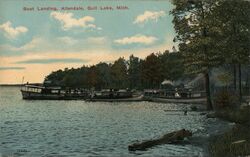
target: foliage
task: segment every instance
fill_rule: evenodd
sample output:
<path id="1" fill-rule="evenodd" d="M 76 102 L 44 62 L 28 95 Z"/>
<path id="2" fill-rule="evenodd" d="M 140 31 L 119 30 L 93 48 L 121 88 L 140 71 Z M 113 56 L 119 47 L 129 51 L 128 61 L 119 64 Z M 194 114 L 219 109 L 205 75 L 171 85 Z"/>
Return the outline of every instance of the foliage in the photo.
<path id="1" fill-rule="evenodd" d="M 212 109 L 212 106 L 210 92 L 210 82 L 209 73 L 210 69 L 221 64 L 222 60 L 219 51 L 218 46 L 215 39 L 216 34 L 212 28 L 211 30 L 209 26 L 211 19 L 212 10 L 216 5 L 215 1 L 207 1 L 209 0 L 200 1 L 186 0 L 188 1 L 178 0 L 173 0 L 172 3 L 177 7 L 171 12 L 174 17 L 173 21 L 177 35 L 175 40 L 179 42 L 179 49 L 184 57 L 184 61 L 185 69 L 187 73 L 204 73 L 205 78 L 206 82 L 207 104 L 207 108 L 208 110 Z"/>
<path id="2" fill-rule="evenodd" d="M 236 79 L 237 75 L 236 74 L 237 70 L 236 69 L 236 65 L 238 68 L 238 80 L 239 90 L 238 90 L 240 98 L 242 97 L 242 84 L 241 80 L 242 80 L 241 64 L 249 64 L 250 60 L 250 22 L 249 18 L 250 14 L 250 2 L 245 0 L 230 1 L 226 0 L 221 0 L 217 2 L 217 7 L 214 8 L 212 16 L 214 20 L 212 24 L 213 28 L 214 29 L 218 30 L 219 38 L 217 38 L 217 42 L 220 43 L 220 49 L 225 63 L 234 64 L 234 87 L 236 91 L 236 84 L 237 86 Z"/>
<path id="3" fill-rule="evenodd" d="M 222 0 L 218 1 L 217 6 L 213 10 L 211 25 L 213 30 L 217 30 L 218 37 L 216 42 L 220 43 L 220 49 L 224 59 L 226 63 L 232 64 L 241 63 L 239 64 L 249 63 L 250 39 L 250 19 L 249 21 L 250 13 L 250 1 L 240 0 L 234 1 Z"/>
<path id="4" fill-rule="evenodd" d="M 250 125 L 250 108 L 249 106 L 245 106 L 247 107 L 237 109 L 230 107 L 225 108 L 222 110 L 220 110 L 216 111 L 216 115 L 217 117 L 228 121 L 237 123 L 241 124 L 245 124 Z"/>
<path id="5" fill-rule="evenodd" d="M 113 85 L 113 88 L 124 88 L 128 87 L 127 84 L 128 79 L 127 68 L 126 62 L 124 58 L 119 58 L 119 59 L 115 61 L 113 65 L 111 65 L 111 73 Z"/>
<path id="6" fill-rule="evenodd" d="M 224 89 L 222 90 L 217 93 L 216 92 L 215 101 L 215 107 L 218 109 L 222 109 L 228 107 L 233 107 L 237 105 L 238 105 L 239 99 L 239 97 L 233 92 L 228 91 L 227 89 Z"/>
<path id="7" fill-rule="evenodd" d="M 151 54 L 144 59 L 144 60 L 139 58 L 132 55 L 129 58 L 129 60 L 125 60 L 124 58 L 120 58 L 116 60 L 111 64 L 103 63 L 102 62 L 95 65 L 89 66 L 82 66 L 81 68 L 73 69 L 75 68 L 70 69 L 66 68 L 63 70 L 59 70 L 51 73 L 45 78 L 45 82 L 51 81 L 50 86 L 75 87 L 73 88 L 92 88 L 99 89 L 112 88 L 116 89 L 125 88 L 135 89 L 154 88 L 159 88 L 160 83 L 165 79 L 169 79 L 173 80 L 178 79 L 184 75 L 184 72 L 182 60 L 182 56 L 178 52 L 172 53 L 166 51 L 163 53 Z"/>
<path id="8" fill-rule="evenodd" d="M 179 42 L 179 48 L 184 57 L 184 61 L 186 68 L 187 73 L 207 73 L 209 69 L 216 66 L 220 64 L 221 60 L 221 57 L 217 48 L 218 46 L 215 39 L 215 35 L 218 34 L 214 32 L 217 30 L 210 29 L 209 23 L 213 20 L 211 17 L 212 12 L 212 8 L 216 5 L 214 1 L 193 1 L 189 0 L 185 1 L 181 0 L 173 0 L 173 2 L 176 7 L 171 13 L 175 16 L 173 22 L 175 24 L 175 28 L 177 35 L 175 40 Z"/>
<path id="9" fill-rule="evenodd" d="M 137 57 L 136 57 L 132 55 L 129 57 L 128 64 L 128 76 L 129 88 L 134 88 L 141 89 L 142 87 L 142 60 Z"/>
<path id="10" fill-rule="evenodd" d="M 159 88 L 161 82 L 164 80 L 163 75 L 161 63 L 159 57 L 153 53 L 146 57 L 146 58 L 142 63 L 142 76 L 143 82 L 146 86 L 148 88 Z"/>
<path id="11" fill-rule="evenodd" d="M 229 86 L 230 82 L 231 84 L 232 78 L 232 74 L 229 72 L 225 72 L 222 74 L 217 75 L 217 77 L 218 81 L 219 81 L 226 86 Z"/>
<path id="12" fill-rule="evenodd" d="M 169 53 L 169 51 L 165 51 L 164 53 L 159 55 L 160 61 L 162 64 L 162 73 L 164 78 L 168 80 L 176 80 L 184 76 L 184 70 L 183 59 L 182 54 L 178 52 L 174 53 Z"/>
<path id="13" fill-rule="evenodd" d="M 175 7 L 171 13 L 174 17 L 173 21 L 177 35 L 175 39 L 179 44 L 179 49 L 184 57 L 185 70 L 189 73 L 205 73 L 206 83 L 207 99 L 208 109 L 211 109 L 210 85 L 209 82 L 209 71 L 214 67 L 225 64 L 239 64 L 239 87 L 241 92 L 241 64 L 249 63 L 250 41 L 250 22 L 249 18 L 250 12 L 250 2 L 243 0 L 232 1 L 224 0 L 196 0 L 198 1 L 190 0 L 171 0 Z M 234 77 L 236 77 L 235 73 Z"/>

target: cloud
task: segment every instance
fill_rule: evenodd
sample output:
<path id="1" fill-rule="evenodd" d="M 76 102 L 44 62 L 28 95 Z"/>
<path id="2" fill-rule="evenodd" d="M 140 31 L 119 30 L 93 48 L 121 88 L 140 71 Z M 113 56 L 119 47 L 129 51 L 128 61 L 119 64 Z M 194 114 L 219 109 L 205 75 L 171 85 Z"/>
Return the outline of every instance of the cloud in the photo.
<path id="1" fill-rule="evenodd" d="M 90 44 L 102 44 L 107 42 L 107 41 L 106 37 L 89 37 L 88 39 L 87 37 L 87 42 Z"/>
<path id="2" fill-rule="evenodd" d="M 24 70 L 26 68 L 24 67 L 0 67 L 0 70 Z"/>
<path id="3" fill-rule="evenodd" d="M 26 33 L 28 30 L 29 29 L 23 26 L 19 26 L 15 28 L 13 26 L 12 28 L 12 23 L 10 21 L 6 21 L 8 22 L 2 24 L 1 26 L 0 24 L 0 31 L 1 29 L 4 33 L 5 37 L 12 39 L 14 39 L 18 36 L 23 33 Z"/>
<path id="4" fill-rule="evenodd" d="M 146 11 L 142 14 L 137 16 L 133 23 L 136 24 L 142 24 L 150 20 L 158 21 L 158 19 L 165 16 L 167 14 L 163 11 L 160 11 L 156 12 L 158 11 L 154 12 L 150 11 Z"/>
<path id="5" fill-rule="evenodd" d="M 47 41 L 43 41 L 45 40 L 41 38 L 33 38 L 31 41 L 21 46 L 17 47 L 7 44 L 0 45 L 0 56 L 17 56 L 22 55 L 27 52 L 32 51 L 37 51 L 43 47 L 46 42 Z"/>
<path id="6" fill-rule="evenodd" d="M 13 47 L 12 50 L 15 51 L 27 51 L 32 50 L 36 48 L 40 45 L 42 44 L 43 40 L 42 38 L 33 38 L 31 41 L 24 45 L 20 47 Z"/>
<path id="7" fill-rule="evenodd" d="M 125 37 L 121 39 L 114 40 L 114 43 L 121 44 L 121 45 L 134 44 L 144 44 L 148 45 L 153 43 L 157 40 L 159 40 L 155 37 L 151 36 L 147 36 L 139 34 L 137 34 L 137 35 L 129 37 Z"/>
<path id="8" fill-rule="evenodd" d="M 96 25 L 92 23 L 95 21 L 95 18 L 90 16 L 85 16 L 79 19 L 73 18 L 74 14 L 72 13 L 53 12 L 49 15 L 53 18 L 61 22 L 63 31 L 64 30 L 68 30 L 74 27 L 88 28 L 93 29 L 101 30 L 101 28 L 96 26 Z"/>
<path id="9" fill-rule="evenodd" d="M 59 37 L 58 40 L 63 43 L 70 45 L 73 45 L 77 43 L 78 41 L 77 40 L 67 36 L 63 36 L 65 37 Z"/>
<path id="10" fill-rule="evenodd" d="M 83 63 L 87 62 L 86 60 L 75 58 L 52 58 L 50 59 L 31 59 L 20 61 L 14 63 L 19 64 L 46 64 L 61 63 Z"/>
<path id="11" fill-rule="evenodd" d="M 18 47 L 8 44 L 4 44 L 0 45 L 0 57 L 3 56 L 19 56 L 24 55 L 30 53 L 32 53 L 36 55 L 39 54 L 46 52 L 61 53 L 70 53 L 74 50 L 76 54 L 77 53 L 84 50 L 87 53 L 88 50 L 92 49 L 101 48 L 105 48 L 109 47 L 110 42 L 109 42 L 108 38 L 104 36 L 100 36 L 83 38 L 76 38 L 69 36 L 63 36 L 61 37 L 50 38 L 38 37 L 33 37 L 33 39 L 25 44 Z"/>

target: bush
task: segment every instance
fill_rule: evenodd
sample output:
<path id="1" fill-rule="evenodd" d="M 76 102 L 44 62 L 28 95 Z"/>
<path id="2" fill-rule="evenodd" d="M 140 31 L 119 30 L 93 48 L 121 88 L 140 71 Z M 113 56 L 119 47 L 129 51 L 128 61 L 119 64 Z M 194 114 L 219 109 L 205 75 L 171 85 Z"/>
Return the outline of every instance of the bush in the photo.
<path id="1" fill-rule="evenodd" d="M 239 100 L 239 96 L 233 92 L 228 91 L 224 89 L 225 90 L 220 91 L 216 94 L 214 102 L 216 110 L 217 109 L 221 109 L 229 107 L 234 107 L 238 105 L 239 105 L 240 101 Z"/>
<path id="2" fill-rule="evenodd" d="M 229 121 L 237 123 L 250 125 L 250 107 L 246 107 L 239 109 L 235 109 L 229 108 L 222 110 L 216 112 L 216 117 Z"/>

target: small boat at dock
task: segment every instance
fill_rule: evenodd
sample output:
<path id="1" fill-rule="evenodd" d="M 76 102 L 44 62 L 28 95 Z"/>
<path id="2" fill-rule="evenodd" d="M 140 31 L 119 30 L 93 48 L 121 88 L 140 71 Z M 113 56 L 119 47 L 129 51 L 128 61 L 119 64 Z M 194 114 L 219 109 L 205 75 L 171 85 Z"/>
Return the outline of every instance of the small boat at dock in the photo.
<path id="1" fill-rule="evenodd" d="M 106 102 L 128 102 L 143 101 L 143 95 L 141 94 L 135 94 L 134 92 L 123 89 L 118 90 L 110 89 L 105 89 L 107 90 L 96 91 L 92 93 L 90 98 L 86 99 L 86 101 L 90 101 L 97 102 L 95 101 Z"/>
<path id="2" fill-rule="evenodd" d="M 50 87 L 44 86 L 41 84 L 26 84 L 21 87 L 22 98 L 26 100 L 82 100 L 96 102 L 131 102 L 148 101 L 168 103 L 185 103 L 202 104 L 206 103 L 206 98 L 203 92 L 185 92 L 183 91 L 176 95 L 176 91 L 152 90 L 145 90 L 144 93 L 132 91 L 125 89 L 113 90 L 115 89 L 105 89 L 98 91 L 94 91 L 78 88 L 72 89 L 74 88 Z"/>
<path id="3" fill-rule="evenodd" d="M 206 95 L 207 94 L 203 91 L 195 91 L 185 90 L 179 91 L 173 90 L 169 91 L 165 90 L 145 90 L 144 93 L 144 100 L 149 101 L 155 102 L 170 103 L 179 103 L 198 104 L 205 104 L 207 100 Z"/>
<path id="4" fill-rule="evenodd" d="M 73 89 L 67 88 L 63 89 L 60 87 L 47 87 L 39 85 L 25 84 L 27 85 L 25 85 L 21 87 L 21 91 L 23 99 L 30 100 L 79 100 L 87 98 L 89 93 L 88 91 L 81 89 Z"/>

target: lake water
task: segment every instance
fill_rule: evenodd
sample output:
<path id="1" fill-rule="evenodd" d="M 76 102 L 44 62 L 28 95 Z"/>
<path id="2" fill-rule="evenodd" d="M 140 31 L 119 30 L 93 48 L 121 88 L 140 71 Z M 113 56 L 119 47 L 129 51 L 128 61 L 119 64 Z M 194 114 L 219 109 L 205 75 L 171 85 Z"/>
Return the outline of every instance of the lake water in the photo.
<path id="1" fill-rule="evenodd" d="M 213 124 L 218 123 L 217 120 L 208 120 L 198 112 L 188 112 L 187 117 L 180 111 L 166 111 L 169 110 L 178 110 L 182 109 L 186 106 L 182 104 L 169 104 L 146 102 L 110 103 L 75 101 L 32 101 L 22 100 L 19 88 L 15 87 L 0 87 L 0 156 L 23 156 L 27 157 L 32 156 L 80 156 L 173 156 L 199 156 L 206 155 L 205 151 L 199 144 L 175 145 L 168 144 L 155 147 L 146 151 L 129 152 L 127 146 L 134 142 L 161 136 L 165 133 L 184 128 L 194 132 L 194 137 L 208 136 L 206 128 L 209 123 Z"/>

